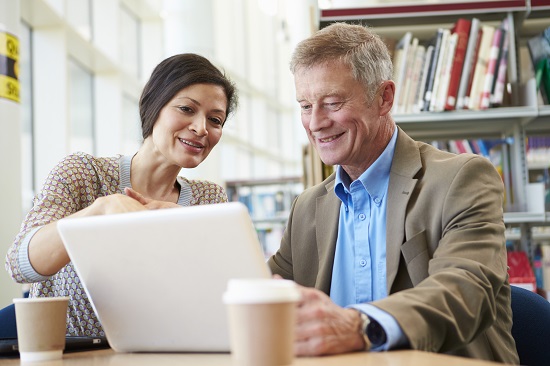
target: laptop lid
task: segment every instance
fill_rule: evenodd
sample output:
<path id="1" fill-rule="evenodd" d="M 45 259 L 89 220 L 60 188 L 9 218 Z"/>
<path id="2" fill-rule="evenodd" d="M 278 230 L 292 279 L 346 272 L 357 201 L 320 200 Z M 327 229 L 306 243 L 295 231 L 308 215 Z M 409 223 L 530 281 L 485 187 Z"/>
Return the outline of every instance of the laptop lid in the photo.
<path id="1" fill-rule="evenodd" d="M 77 273 L 103 326 L 110 346 L 118 352 L 229 352 L 229 339 L 226 309 L 221 299 L 230 278 L 268 278 L 270 274 L 253 224 L 245 206 L 237 202 L 227 203 L 79 218 L 66 218 L 58 221 L 58 230 Z"/>

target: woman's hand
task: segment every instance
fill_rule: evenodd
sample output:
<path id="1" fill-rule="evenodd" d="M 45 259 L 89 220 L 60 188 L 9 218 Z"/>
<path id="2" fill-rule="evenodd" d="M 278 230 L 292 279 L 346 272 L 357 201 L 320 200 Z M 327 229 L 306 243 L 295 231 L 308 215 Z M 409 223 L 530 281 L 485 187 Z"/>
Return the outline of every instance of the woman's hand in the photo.
<path id="1" fill-rule="evenodd" d="M 153 209 L 173 208 L 177 208 L 182 207 L 175 203 L 163 201 L 154 200 L 150 198 L 145 197 L 136 191 L 128 187 L 124 189 L 126 195 L 131 198 L 138 202 L 142 205 L 147 209 Z"/>

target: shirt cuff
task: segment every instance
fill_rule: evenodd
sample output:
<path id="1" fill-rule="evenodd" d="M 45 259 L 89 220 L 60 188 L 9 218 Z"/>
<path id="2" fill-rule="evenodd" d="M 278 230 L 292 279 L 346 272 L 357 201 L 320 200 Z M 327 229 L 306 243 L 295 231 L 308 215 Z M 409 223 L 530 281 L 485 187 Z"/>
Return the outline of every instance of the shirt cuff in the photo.
<path id="1" fill-rule="evenodd" d="M 406 336 L 397 322 L 390 314 L 370 304 L 356 304 L 348 306 L 364 313 L 370 318 L 379 323 L 386 333 L 386 343 L 371 349 L 371 351 L 385 351 L 406 346 L 408 343 Z"/>
<path id="2" fill-rule="evenodd" d="M 37 227 L 28 232 L 22 240 L 21 244 L 19 248 L 18 257 L 19 266 L 21 274 L 28 282 L 41 282 L 47 280 L 50 276 L 44 276 L 35 271 L 30 262 L 28 254 L 28 248 L 31 240 L 34 235 L 41 227 Z"/>

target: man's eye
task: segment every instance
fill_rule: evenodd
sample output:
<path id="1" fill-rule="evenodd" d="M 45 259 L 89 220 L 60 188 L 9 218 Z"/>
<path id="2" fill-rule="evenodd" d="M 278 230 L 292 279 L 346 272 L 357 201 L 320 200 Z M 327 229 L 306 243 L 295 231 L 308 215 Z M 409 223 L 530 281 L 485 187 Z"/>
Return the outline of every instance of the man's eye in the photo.
<path id="1" fill-rule="evenodd" d="M 311 105 L 301 105 L 301 109 L 304 111 L 307 111 L 311 109 Z"/>
<path id="2" fill-rule="evenodd" d="M 343 103 L 341 102 L 334 102 L 330 103 L 327 103 L 325 104 L 326 108 L 327 108 L 331 110 L 336 110 L 340 109 Z"/>

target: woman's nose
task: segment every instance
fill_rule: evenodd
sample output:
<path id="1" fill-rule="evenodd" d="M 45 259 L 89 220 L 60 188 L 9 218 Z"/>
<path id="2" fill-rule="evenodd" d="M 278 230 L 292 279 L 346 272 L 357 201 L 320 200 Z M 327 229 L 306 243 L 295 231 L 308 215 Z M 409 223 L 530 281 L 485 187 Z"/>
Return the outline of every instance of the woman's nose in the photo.
<path id="1" fill-rule="evenodd" d="M 203 136 L 207 134 L 208 133 L 207 126 L 207 121 L 206 117 L 197 115 L 193 118 L 192 122 L 189 126 L 189 129 L 199 136 Z"/>

